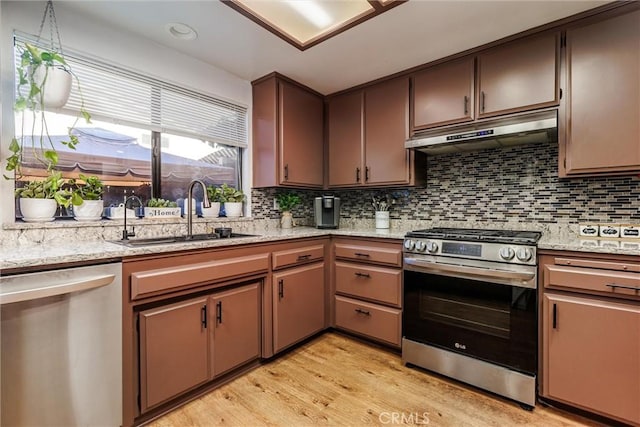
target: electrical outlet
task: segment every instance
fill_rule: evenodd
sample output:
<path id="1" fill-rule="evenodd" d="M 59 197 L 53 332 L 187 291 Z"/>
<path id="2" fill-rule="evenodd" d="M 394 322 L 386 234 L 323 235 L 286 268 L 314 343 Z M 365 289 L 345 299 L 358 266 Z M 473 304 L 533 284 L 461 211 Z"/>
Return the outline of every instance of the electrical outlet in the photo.
<path id="1" fill-rule="evenodd" d="M 276 210 L 280 210 L 279 205 L 276 198 L 274 198 L 273 201 L 273 209 Z"/>

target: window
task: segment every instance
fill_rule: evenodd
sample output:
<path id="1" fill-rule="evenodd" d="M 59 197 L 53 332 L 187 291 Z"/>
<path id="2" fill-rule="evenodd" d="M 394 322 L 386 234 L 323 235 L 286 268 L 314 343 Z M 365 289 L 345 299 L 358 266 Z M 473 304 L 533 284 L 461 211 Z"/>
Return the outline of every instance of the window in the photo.
<path id="1" fill-rule="evenodd" d="M 132 70 L 125 69 L 85 55 L 65 49 L 64 56 L 81 83 L 82 97 L 75 83 L 67 104 L 59 110 L 45 112 L 49 134 L 59 156 L 58 168 L 67 179 L 77 177 L 79 173 L 97 175 L 105 182 L 105 206 L 121 203 L 124 197 L 134 194 L 145 200 L 151 197 L 160 197 L 176 201 L 184 197 L 189 181 L 200 178 L 208 185 L 227 184 L 241 189 L 241 163 L 242 151 L 247 145 L 247 111 L 245 107 L 152 78 Z M 37 151 L 25 150 L 22 164 L 24 176 L 16 185 L 21 186 L 25 180 L 37 179 L 45 174 L 45 166 L 36 161 Z M 72 125 L 84 100 L 85 109 L 92 114 L 92 123 L 78 122 L 73 131 L 80 141 L 75 150 L 70 150 L 60 142 Z M 25 134 L 41 135 L 37 129 L 40 120 L 36 117 L 36 132 L 32 132 L 32 123 L 26 122 L 23 128 L 21 115 L 16 115 L 16 130 L 25 129 Z M 27 42 L 35 44 L 35 37 L 20 33 L 15 36 L 16 45 Z M 23 116 L 28 122 L 30 113 Z"/>

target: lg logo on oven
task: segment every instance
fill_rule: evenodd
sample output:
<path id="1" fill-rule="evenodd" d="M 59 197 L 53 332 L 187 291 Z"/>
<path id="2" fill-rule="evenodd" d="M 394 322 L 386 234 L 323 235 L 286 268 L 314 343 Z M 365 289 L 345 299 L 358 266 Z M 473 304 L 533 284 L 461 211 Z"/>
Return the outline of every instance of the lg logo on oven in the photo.
<path id="1" fill-rule="evenodd" d="M 456 349 L 465 350 L 466 350 L 466 345 L 458 343 L 457 341 L 454 345 Z"/>

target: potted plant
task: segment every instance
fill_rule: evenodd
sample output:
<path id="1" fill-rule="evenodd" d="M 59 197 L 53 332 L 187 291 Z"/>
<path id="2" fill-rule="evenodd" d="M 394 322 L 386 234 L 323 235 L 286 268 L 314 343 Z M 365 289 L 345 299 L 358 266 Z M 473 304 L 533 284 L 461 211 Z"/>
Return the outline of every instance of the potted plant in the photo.
<path id="1" fill-rule="evenodd" d="M 246 197 L 242 191 L 229 186 L 225 183 L 220 187 L 222 194 L 221 200 L 224 204 L 225 211 L 227 217 L 240 217 L 242 214 L 242 204 Z"/>
<path id="2" fill-rule="evenodd" d="M 202 208 L 202 217 L 217 217 L 219 214 L 221 204 L 224 200 L 223 199 L 223 191 L 221 187 L 207 186 L 207 194 L 212 207 L 208 208 Z"/>
<path id="3" fill-rule="evenodd" d="M 293 220 L 291 212 L 291 209 L 298 205 L 301 201 L 300 196 L 295 193 L 289 192 L 287 193 L 281 193 L 276 196 L 276 200 L 278 204 L 279 208 L 282 212 L 281 221 L 281 227 L 284 229 L 292 228 L 293 224 Z"/>
<path id="4" fill-rule="evenodd" d="M 15 194 L 19 201 L 20 211 L 23 217 L 22 219 L 27 222 L 48 222 L 53 220 L 58 206 L 70 207 L 72 199 L 72 192 L 62 188 L 65 183 L 60 172 L 50 171 L 45 180 L 36 180 L 27 182 L 25 186 L 16 189 Z"/>
<path id="5" fill-rule="evenodd" d="M 75 179 L 71 179 L 69 183 L 71 187 L 71 199 L 73 207 L 74 219 L 81 221 L 101 220 L 103 211 L 103 203 L 102 199 L 103 191 L 103 183 L 96 175 L 88 176 L 79 173 L 79 179 L 85 183 L 79 184 Z"/>
<path id="6" fill-rule="evenodd" d="M 181 210 L 176 202 L 167 200 L 160 198 L 151 198 L 147 203 L 147 205 L 144 209 L 144 214 L 145 218 L 181 218 Z"/>

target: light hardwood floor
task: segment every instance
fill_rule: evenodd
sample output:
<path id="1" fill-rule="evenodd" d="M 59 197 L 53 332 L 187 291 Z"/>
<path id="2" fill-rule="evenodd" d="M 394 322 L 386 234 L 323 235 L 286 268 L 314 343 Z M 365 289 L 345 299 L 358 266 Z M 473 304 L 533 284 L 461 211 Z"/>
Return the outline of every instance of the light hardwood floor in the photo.
<path id="1" fill-rule="evenodd" d="M 155 427 L 181 426 L 328 426 L 393 425 L 405 424 L 439 426 L 570 426 L 597 425 L 586 420 L 551 408 L 538 406 L 531 412 L 524 410 L 517 404 L 426 372 L 403 366 L 399 355 L 337 333 L 326 334 L 168 414 L 150 424 Z"/>

